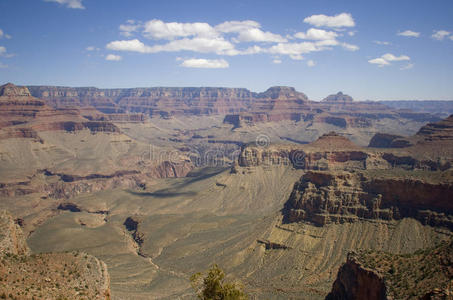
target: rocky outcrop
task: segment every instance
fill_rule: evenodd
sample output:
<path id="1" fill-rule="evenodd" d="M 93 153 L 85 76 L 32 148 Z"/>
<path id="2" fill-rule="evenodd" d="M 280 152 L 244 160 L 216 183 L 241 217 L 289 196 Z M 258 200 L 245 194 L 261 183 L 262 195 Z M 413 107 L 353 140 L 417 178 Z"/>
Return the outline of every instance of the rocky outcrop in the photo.
<path id="1" fill-rule="evenodd" d="M 361 251 L 354 253 L 349 253 L 345 264 L 340 267 L 336 279 L 326 300 L 341 299 L 368 299 L 372 300 L 395 299 L 449 299 L 453 292 L 452 280 L 453 276 L 453 241 L 442 243 L 430 249 L 419 250 L 414 253 L 402 255 L 392 254 L 387 252 L 369 251 Z"/>
<path id="2" fill-rule="evenodd" d="M 26 243 L 24 235 L 19 225 L 15 222 L 13 218 L 8 212 L 4 210 L 0 210 L 0 254 L 4 255 L 7 253 L 17 255 L 27 255 L 30 251 Z"/>
<path id="3" fill-rule="evenodd" d="M 369 143 L 368 147 L 381 148 L 403 148 L 408 147 L 412 145 L 408 140 L 401 136 L 383 133 L 376 133 L 372 138 Z"/>
<path id="4" fill-rule="evenodd" d="M 326 300 L 359 300 L 363 299 L 372 300 L 384 300 L 389 299 L 387 296 L 387 288 L 383 276 L 371 269 L 368 269 L 362 266 L 352 254 L 349 254 L 346 263 L 340 267 L 337 277 L 333 285 L 332 290 L 326 298 Z"/>
<path id="5" fill-rule="evenodd" d="M 353 99 L 351 96 L 344 94 L 341 91 L 336 94 L 333 94 L 328 96 L 321 101 L 324 102 L 328 102 L 338 104 L 344 103 L 348 103 L 353 101 Z"/>
<path id="6" fill-rule="evenodd" d="M 111 174 L 91 174 L 81 175 L 61 173 L 54 173 L 48 170 L 41 170 L 40 172 L 49 177 L 55 176 L 60 180 L 51 180 L 48 184 L 40 185 L 39 190 L 32 187 L 28 190 L 29 193 L 36 192 L 46 193 L 48 197 L 56 199 L 69 199 L 81 194 L 86 194 L 119 187 L 123 188 L 142 189 L 146 187 L 146 182 L 153 178 L 166 178 L 183 177 L 193 170 L 195 165 L 188 161 L 173 162 L 166 161 L 152 166 L 148 166 L 142 170 L 129 170 L 117 171 Z M 14 193 L 16 186 L 9 189 L 2 189 Z"/>
<path id="7" fill-rule="evenodd" d="M 31 254 L 21 229 L 14 221 L 11 215 L 5 211 L 0 211 L 0 254 L 2 258 L 0 265 L 0 295 L 7 295 L 12 299 L 33 299 L 37 298 L 66 299 L 81 299 L 85 297 L 89 299 L 100 299 L 104 300 L 111 299 L 110 278 L 106 264 L 95 257 L 84 253 L 63 253 Z"/>
<path id="8" fill-rule="evenodd" d="M 416 135 L 418 137 L 423 139 L 423 141 L 433 142 L 440 141 L 453 141 L 453 114 L 447 118 L 441 121 L 434 123 L 430 123 L 420 129 Z"/>
<path id="9" fill-rule="evenodd" d="M 266 147 L 247 145 L 242 146 L 238 159 L 239 166 L 245 167 L 263 165 L 290 165 L 297 169 L 314 170 L 341 169 L 350 166 L 354 166 L 359 169 L 363 169 L 366 167 L 367 159 L 370 155 L 354 144 L 348 139 L 333 132 L 321 136 L 316 142 L 305 145 L 273 145 Z"/>
<path id="10" fill-rule="evenodd" d="M 453 229 L 453 205 L 450 200 L 453 196 L 453 183 L 431 183 L 402 177 L 390 178 L 377 178 L 364 174 L 341 172 L 318 172 L 310 171 L 303 175 L 299 181 L 295 183 L 294 188 L 284 209 L 285 222 L 295 222 L 306 221 L 321 226 L 331 223 L 355 222 L 362 219 L 372 219 L 389 221 L 410 217 L 414 218 L 425 224 Z"/>

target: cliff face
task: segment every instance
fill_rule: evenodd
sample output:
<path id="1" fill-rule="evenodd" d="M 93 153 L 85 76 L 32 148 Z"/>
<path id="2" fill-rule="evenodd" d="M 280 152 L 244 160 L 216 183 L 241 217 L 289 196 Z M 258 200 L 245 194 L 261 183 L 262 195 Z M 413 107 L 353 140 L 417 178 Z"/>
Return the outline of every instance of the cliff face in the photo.
<path id="1" fill-rule="evenodd" d="M 445 227 L 453 229 L 453 206 L 450 200 L 453 196 L 453 183 L 431 183 L 402 177 L 392 178 L 376 178 L 362 174 L 350 173 L 314 172 L 310 171 L 303 175 L 299 181 L 295 183 L 293 191 L 286 205 L 284 212 L 286 222 L 294 222 L 307 221 L 322 226 L 331 223 L 355 222 L 361 219 L 394 220 L 410 217 L 417 219 L 423 224 Z"/>
<path id="2" fill-rule="evenodd" d="M 58 253 L 36 254 L 31 255 L 20 227 L 14 223 L 12 216 L 7 211 L 0 211 L 0 254 L 2 258 L 0 265 L 0 277 L 3 281 L 0 285 L 0 293 L 14 299 L 30 299 L 47 297 L 54 299 L 78 299 L 85 296 L 89 299 L 110 299 L 110 277 L 105 263 L 90 255 L 82 253 Z"/>
<path id="3" fill-rule="evenodd" d="M 82 87 L 78 88 L 47 86 L 29 86 L 28 88 L 32 96 L 43 100 L 50 106 L 54 108 L 62 108 L 75 107 L 80 108 L 95 107 L 98 111 L 108 114 L 134 114 L 138 113 L 153 117 L 170 118 L 174 116 L 225 115 L 224 122 L 239 127 L 244 125 L 262 122 L 277 122 L 286 120 L 325 123 L 344 128 L 348 127 L 365 128 L 371 127 L 374 121 L 384 118 L 416 120 L 420 122 L 438 120 L 431 115 L 411 112 L 400 113 L 382 104 L 371 102 L 353 102 L 351 97 L 342 93 L 331 95 L 320 102 L 310 101 L 307 96 L 291 87 L 279 86 L 272 87 L 261 93 L 255 93 L 243 88 L 191 87 L 182 88 L 176 87 L 133 88 L 121 89 L 100 89 L 92 87 Z"/>
<path id="4" fill-rule="evenodd" d="M 38 86 L 30 86 L 29 88 L 32 95 L 36 97 L 44 100 L 50 105 L 57 108 L 70 106 L 81 107 L 94 107 L 100 111 L 108 114 L 113 113 L 143 113 L 147 115 L 166 117 L 183 114 L 190 115 L 198 115 L 223 114 L 242 111 L 247 108 L 248 103 L 257 95 L 245 89 L 223 88 L 169 88 L 165 87 L 147 88 L 112 89 L 82 88 Z"/>
<path id="5" fill-rule="evenodd" d="M 374 300 L 384 300 L 388 299 L 387 294 L 387 289 L 383 277 L 378 273 L 371 269 L 364 268 L 355 258 L 353 255 L 348 255 L 347 262 L 339 269 L 337 277 L 333 285 L 331 293 L 326 298 L 326 300 L 359 300 L 363 299 Z"/>
<path id="6" fill-rule="evenodd" d="M 397 255 L 388 253 L 372 251 L 361 251 L 349 254 L 346 263 L 341 266 L 339 270 L 331 291 L 326 298 L 327 300 L 340 299 L 368 299 L 372 300 L 393 299 L 449 299 L 453 291 L 452 279 L 453 273 L 453 242 L 449 241 L 429 249 L 416 251 L 415 253 L 404 255 Z"/>
<path id="7" fill-rule="evenodd" d="M 119 129 L 113 123 L 102 121 L 91 121 L 81 116 L 80 112 L 75 109 L 62 109 L 56 110 L 50 107 L 43 101 L 32 96 L 26 87 L 18 87 L 12 84 L 7 84 L 0 87 L 0 138 L 31 138 L 38 139 L 38 131 L 52 131 L 59 130 L 71 132 L 79 130 L 88 129 L 93 133 L 100 132 L 105 132 L 118 133 Z"/>

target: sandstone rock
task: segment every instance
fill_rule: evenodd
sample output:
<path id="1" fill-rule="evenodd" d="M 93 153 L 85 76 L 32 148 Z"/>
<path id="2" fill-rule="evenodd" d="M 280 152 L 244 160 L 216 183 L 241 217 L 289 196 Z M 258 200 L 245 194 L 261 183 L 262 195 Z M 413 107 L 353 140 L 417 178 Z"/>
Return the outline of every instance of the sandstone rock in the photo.
<path id="1" fill-rule="evenodd" d="M 342 103 L 352 102 L 353 100 L 354 99 L 350 96 L 345 94 L 344 95 L 341 91 L 336 94 L 333 94 L 328 96 L 322 100 L 323 102 Z"/>

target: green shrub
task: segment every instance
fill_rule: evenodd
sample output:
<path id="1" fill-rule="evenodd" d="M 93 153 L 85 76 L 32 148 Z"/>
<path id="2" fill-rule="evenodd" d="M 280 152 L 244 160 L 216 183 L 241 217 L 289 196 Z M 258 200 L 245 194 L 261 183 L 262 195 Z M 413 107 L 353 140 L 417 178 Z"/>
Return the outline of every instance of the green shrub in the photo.
<path id="1" fill-rule="evenodd" d="M 203 274 L 199 273 L 193 274 L 190 279 L 192 286 L 196 292 L 199 299 L 206 300 L 243 300 L 248 299 L 247 295 L 243 292 L 241 287 L 235 283 L 228 283 L 224 281 L 225 273 L 215 263 L 208 271 L 205 277 L 202 278 Z"/>

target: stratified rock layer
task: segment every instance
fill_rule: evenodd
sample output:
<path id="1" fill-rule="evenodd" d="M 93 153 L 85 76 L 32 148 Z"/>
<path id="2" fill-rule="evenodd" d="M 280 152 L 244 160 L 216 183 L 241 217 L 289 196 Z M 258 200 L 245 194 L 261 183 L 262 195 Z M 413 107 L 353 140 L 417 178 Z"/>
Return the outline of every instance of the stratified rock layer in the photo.
<path id="1" fill-rule="evenodd" d="M 430 249 L 422 250 L 406 255 L 397 255 L 383 252 L 365 251 L 349 254 L 346 263 L 341 266 L 330 293 L 326 298 L 327 300 L 340 299 L 356 300 L 363 299 L 375 300 L 392 299 L 450 299 L 453 292 L 453 242 L 449 242 Z"/>

